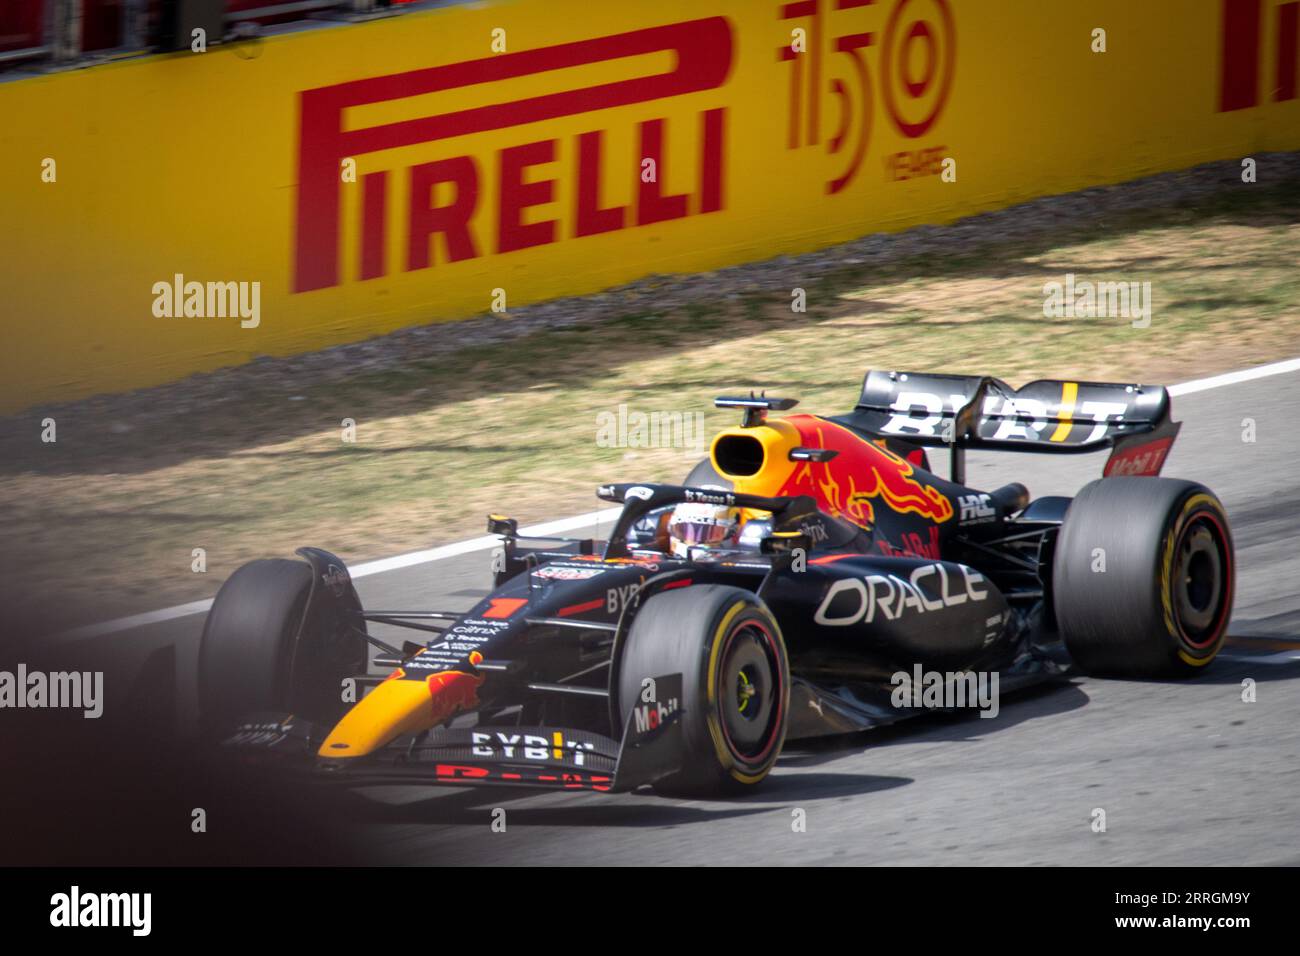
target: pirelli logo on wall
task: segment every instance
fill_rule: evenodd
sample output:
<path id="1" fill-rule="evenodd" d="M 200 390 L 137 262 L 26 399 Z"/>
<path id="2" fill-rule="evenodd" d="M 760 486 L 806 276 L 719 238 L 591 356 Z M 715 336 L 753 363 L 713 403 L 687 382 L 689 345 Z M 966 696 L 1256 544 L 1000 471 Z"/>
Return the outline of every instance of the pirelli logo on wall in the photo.
<path id="1" fill-rule="evenodd" d="M 728 181 L 728 162 L 772 168 L 781 152 L 827 197 L 847 205 L 847 192 L 934 174 L 946 146 L 930 138 L 954 87 L 957 29 L 947 0 L 795 0 L 752 7 L 766 13 L 744 18 L 712 16 L 309 89 L 299 93 L 298 166 L 292 292 L 301 293 L 722 211 L 733 204 L 750 210 L 753 194 Z M 421 146 L 427 158 L 396 168 L 369 169 L 353 185 L 340 180 L 340 163 Z M 354 118 L 385 103 L 428 114 L 366 125 Z M 512 145 L 487 147 L 466 137 L 516 129 Z M 589 117 L 590 126 L 574 134 L 554 132 L 558 121 Z M 743 26 L 750 32 L 746 76 L 738 77 Z M 756 117 L 770 114 L 782 118 L 758 140 Z M 884 171 L 867 175 L 872 149 L 881 149 Z M 879 148 L 882 126 L 907 148 Z M 748 134 L 735 132 L 737 110 L 747 110 Z M 781 96 L 758 96 L 755 77 Z M 630 126 L 633 149 L 615 149 L 610 142 L 623 142 Z M 635 113 L 612 111 L 645 104 L 652 114 Z"/>
<path id="2" fill-rule="evenodd" d="M 340 259 L 340 164 L 345 158 L 422 143 L 438 143 L 468 135 L 717 89 L 726 81 L 733 59 L 733 29 L 725 17 L 712 17 L 303 91 L 301 98 L 299 176 L 294 291 L 302 292 L 339 285 L 345 275 Z M 558 241 L 561 223 L 553 218 L 525 222 L 526 210 L 553 202 L 554 181 L 530 177 L 531 168 L 556 161 L 557 139 L 543 138 L 500 149 L 489 163 L 472 155 L 445 156 L 398 171 L 380 170 L 363 176 L 359 279 L 383 277 L 389 270 L 387 195 L 393 175 L 405 175 L 409 191 L 403 268 L 409 272 L 433 266 L 433 239 L 440 235 L 448 262 L 514 251 Z M 640 157 L 654 162 L 656 173 L 650 180 L 640 174 L 641 162 L 621 171 L 638 182 L 634 206 L 602 206 L 603 130 L 597 125 L 577 138 L 576 202 L 572 211 L 571 235 L 581 237 L 717 211 L 724 205 L 723 160 L 726 110 L 721 106 L 701 112 L 698 118 L 699 153 L 694 194 L 666 194 L 661 190 L 665 119 L 652 119 L 639 123 Z M 668 52 L 675 65 L 666 71 L 359 129 L 343 129 L 344 111 L 361 105 L 451 91 L 528 76 L 564 82 L 560 70 Z M 495 201 L 498 214 L 489 235 L 475 234 L 470 223 L 482 205 Z"/>

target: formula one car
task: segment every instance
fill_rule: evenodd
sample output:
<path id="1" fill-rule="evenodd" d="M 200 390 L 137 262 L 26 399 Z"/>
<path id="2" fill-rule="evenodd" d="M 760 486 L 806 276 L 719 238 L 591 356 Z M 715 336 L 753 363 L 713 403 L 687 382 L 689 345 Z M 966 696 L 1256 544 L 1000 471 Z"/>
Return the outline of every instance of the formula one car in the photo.
<path id="1" fill-rule="evenodd" d="M 857 407 L 847 415 L 767 417 L 797 402 L 766 397 L 717 398 L 716 405 L 742 410 L 742 424 L 722 431 L 684 484 L 609 484 L 597 495 L 623 506 L 607 540 L 524 539 L 509 517 L 488 518 L 503 543 L 493 557 L 494 590 L 467 612 L 363 609 L 342 559 L 305 547 L 299 560 L 255 560 L 224 584 L 206 621 L 200 652 L 200 700 L 205 718 L 224 741 L 219 751 L 337 781 L 528 785 L 623 792 L 646 784 L 666 793 L 704 795 L 742 791 L 766 777 L 786 741 L 871 728 L 929 709 L 953 709 L 976 676 L 996 674 L 1003 692 L 1072 673 L 1157 677 L 1196 674 L 1213 661 L 1225 638 L 1233 594 L 1233 544 L 1223 507 L 1201 484 L 1157 477 L 1177 432 L 1165 388 L 1040 380 L 1016 390 L 995 378 L 868 372 Z M 969 448 L 1077 454 L 1110 447 L 1106 469 L 1074 498 L 1031 496 L 1018 482 L 984 492 L 964 484 L 964 455 Z M 425 639 L 394 646 L 367 632 L 374 623 L 410 628 Z M 927 449 L 946 449 L 952 468 L 946 480 L 930 470 Z"/>

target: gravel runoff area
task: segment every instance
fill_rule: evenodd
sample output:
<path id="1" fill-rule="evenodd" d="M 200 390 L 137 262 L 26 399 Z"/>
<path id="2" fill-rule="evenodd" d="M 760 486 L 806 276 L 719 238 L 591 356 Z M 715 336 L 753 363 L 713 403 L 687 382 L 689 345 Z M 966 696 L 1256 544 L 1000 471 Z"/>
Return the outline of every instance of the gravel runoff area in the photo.
<path id="1" fill-rule="evenodd" d="M 1058 235 L 1063 238 L 1107 224 L 1107 218 L 1182 204 L 1190 206 L 1241 182 L 1241 162 L 1234 159 L 1036 200 L 958 220 L 952 224 L 920 226 L 895 233 L 875 233 L 804 255 L 786 256 L 701 273 L 649 277 L 595 294 L 558 299 L 456 321 L 436 320 L 359 342 L 287 357 L 267 357 L 145 389 L 38 407 L 42 415 L 71 410 L 100 421 L 130 421 L 133 427 L 146 426 L 151 420 L 238 401 L 247 391 L 291 395 L 311 385 L 340 381 L 361 372 L 380 372 L 454 354 L 460 349 L 520 339 L 541 330 L 594 323 L 643 312 L 674 312 L 687 307 L 805 287 L 841 270 L 906 261 L 970 255 L 975 251 L 994 256 L 1000 246 Z M 1257 155 L 1259 188 L 1300 177 L 1300 151 Z M 30 410 L 10 417 L 30 418 Z"/>

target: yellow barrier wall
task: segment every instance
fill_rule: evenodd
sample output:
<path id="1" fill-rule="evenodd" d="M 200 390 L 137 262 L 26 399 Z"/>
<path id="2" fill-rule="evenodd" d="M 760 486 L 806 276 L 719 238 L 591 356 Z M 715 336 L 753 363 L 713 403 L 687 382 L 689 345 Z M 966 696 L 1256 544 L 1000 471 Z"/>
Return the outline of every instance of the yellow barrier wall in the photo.
<path id="1" fill-rule="evenodd" d="M 876 0 L 660 0 L 622 3 L 519 0 L 472 8 L 451 8 L 0 84 L 0 260 L 6 340 L 0 355 L 0 410 L 142 386 L 268 354 L 282 355 L 369 337 L 398 327 L 485 312 L 501 288 L 508 306 L 592 291 L 650 274 L 698 270 L 816 248 L 876 231 L 944 221 L 1038 196 L 1219 159 L 1300 147 L 1300 100 L 1295 98 L 1296 0 Z M 260 282 L 259 324 L 228 317 L 159 317 L 157 283 L 173 284 L 178 273 L 187 282 Z M 956 182 L 937 176 L 943 156 L 956 160 Z M 655 183 L 642 182 L 646 158 L 657 159 Z M 1096 28 L 1105 29 L 1106 53 L 1092 52 Z"/>

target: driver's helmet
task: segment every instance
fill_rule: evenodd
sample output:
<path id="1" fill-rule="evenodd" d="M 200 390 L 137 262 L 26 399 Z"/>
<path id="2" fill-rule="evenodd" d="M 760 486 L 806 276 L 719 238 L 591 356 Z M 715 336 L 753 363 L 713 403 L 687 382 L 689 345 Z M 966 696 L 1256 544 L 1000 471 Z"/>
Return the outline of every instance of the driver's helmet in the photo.
<path id="1" fill-rule="evenodd" d="M 688 557 L 691 548 L 735 546 L 740 530 L 740 509 L 701 503 L 682 503 L 674 508 L 668 523 L 668 531 L 672 554 L 681 557 Z"/>

